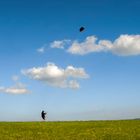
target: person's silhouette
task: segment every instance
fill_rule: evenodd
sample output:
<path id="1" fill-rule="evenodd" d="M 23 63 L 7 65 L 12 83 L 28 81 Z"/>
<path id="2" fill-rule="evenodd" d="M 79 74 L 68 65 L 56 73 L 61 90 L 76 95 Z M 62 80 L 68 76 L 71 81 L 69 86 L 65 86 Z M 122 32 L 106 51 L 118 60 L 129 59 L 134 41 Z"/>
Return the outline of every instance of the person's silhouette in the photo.
<path id="1" fill-rule="evenodd" d="M 44 110 L 41 112 L 41 116 L 44 121 L 46 117 L 46 114 Z"/>

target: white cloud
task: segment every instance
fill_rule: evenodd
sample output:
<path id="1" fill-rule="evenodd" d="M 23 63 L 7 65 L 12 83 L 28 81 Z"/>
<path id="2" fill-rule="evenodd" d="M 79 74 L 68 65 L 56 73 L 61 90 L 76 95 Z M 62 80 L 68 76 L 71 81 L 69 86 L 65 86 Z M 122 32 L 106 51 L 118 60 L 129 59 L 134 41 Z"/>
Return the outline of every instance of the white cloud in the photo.
<path id="1" fill-rule="evenodd" d="M 84 42 L 79 43 L 78 41 L 74 41 L 71 46 L 67 51 L 73 54 L 77 54 L 82 55 L 93 52 L 101 52 L 99 51 L 104 50 L 103 46 L 102 46 L 97 43 L 96 44 L 97 38 L 94 36 L 90 36 L 86 38 Z"/>
<path id="2" fill-rule="evenodd" d="M 69 76 L 67 77 L 81 78 L 87 78 L 88 76 L 85 72 L 84 68 L 76 68 L 72 66 L 67 66 L 67 68 L 65 70 L 65 75 Z"/>
<path id="3" fill-rule="evenodd" d="M 63 39 L 65 40 L 59 40 L 53 41 L 50 45 L 51 49 L 52 48 L 64 49 L 65 45 L 69 44 L 71 41 L 69 40 Z"/>
<path id="4" fill-rule="evenodd" d="M 25 70 L 22 70 L 22 73 L 27 76 L 31 78 L 32 79 L 41 81 L 46 83 L 52 86 L 64 88 L 79 88 L 79 84 L 75 79 L 87 78 L 89 77 L 88 75 L 83 68 L 76 68 L 72 66 L 69 66 L 64 69 L 57 66 L 53 63 L 47 63 L 47 65 L 43 67 L 36 67 Z"/>
<path id="5" fill-rule="evenodd" d="M 37 50 L 38 53 L 45 53 L 45 52 L 47 49 L 48 44 L 45 44 L 43 45 L 39 48 Z"/>
<path id="6" fill-rule="evenodd" d="M 18 81 L 19 80 L 19 76 L 15 75 L 13 75 L 12 78 L 13 81 Z"/>
<path id="7" fill-rule="evenodd" d="M 69 88 L 73 88 L 77 89 L 81 87 L 80 86 L 79 84 L 76 80 L 72 80 L 70 81 L 69 82 Z"/>
<path id="8" fill-rule="evenodd" d="M 63 41 L 65 40 L 59 41 L 55 41 L 53 42 L 51 47 L 54 48 L 64 48 L 65 45 L 69 45 L 71 46 L 67 49 L 67 53 L 68 52 L 72 54 L 83 55 L 90 53 L 99 52 L 107 52 L 107 51 L 117 55 L 125 56 L 132 55 L 139 55 L 140 53 L 140 35 L 131 35 L 123 34 L 125 35 L 120 35 L 118 38 L 113 41 L 107 40 L 97 40 L 99 39 L 95 36 L 89 36 L 82 42 L 78 42 L 77 40 L 73 41 Z"/>
<path id="9" fill-rule="evenodd" d="M 46 52 L 45 51 L 45 47 L 44 46 L 42 47 L 37 49 L 37 52 L 42 53 Z"/>
<path id="10" fill-rule="evenodd" d="M 31 92 L 27 89 L 26 89 L 25 85 L 22 84 L 22 83 L 18 83 L 14 86 L 8 87 L 0 87 L 0 93 L 14 94 L 25 94 Z"/>
<path id="11" fill-rule="evenodd" d="M 65 46 L 70 44 L 71 40 L 65 39 L 63 40 L 56 40 L 51 43 L 50 42 L 50 46 L 49 44 L 50 48 L 53 48 L 64 49 Z M 44 44 L 43 46 L 37 49 L 37 52 L 41 53 L 45 53 L 45 52 L 47 49 L 47 44 Z M 48 47 L 48 49 L 49 49 L 49 48 Z"/>
<path id="12" fill-rule="evenodd" d="M 116 54 L 119 55 L 125 56 L 132 55 L 140 55 L 140 35 L 121 35 L 120 37 L 115 40 L 112 44 L 112 46 L 111 51 Z"/>

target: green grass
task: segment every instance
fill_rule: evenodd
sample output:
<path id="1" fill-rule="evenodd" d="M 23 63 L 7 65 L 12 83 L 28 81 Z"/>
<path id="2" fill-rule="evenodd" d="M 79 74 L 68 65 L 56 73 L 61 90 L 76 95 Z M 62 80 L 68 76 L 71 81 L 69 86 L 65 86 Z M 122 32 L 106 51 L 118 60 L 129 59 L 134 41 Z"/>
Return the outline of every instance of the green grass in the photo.
<path id="1" fill-rule="evenodd" d="M 79 121 L 71 122 L 0 122 L 0 140 L 140 140 L 140 120 L 126 120 L 124 121 L 93 121 L 77 122 Z"/>

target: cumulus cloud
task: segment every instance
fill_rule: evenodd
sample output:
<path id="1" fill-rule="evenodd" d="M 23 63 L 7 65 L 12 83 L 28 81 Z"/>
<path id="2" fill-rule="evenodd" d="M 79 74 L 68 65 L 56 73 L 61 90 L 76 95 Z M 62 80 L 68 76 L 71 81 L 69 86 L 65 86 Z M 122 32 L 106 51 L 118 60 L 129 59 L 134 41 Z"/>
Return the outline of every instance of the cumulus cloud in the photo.
<path id="1" fill-rule="evenodd" d="M 71 41 L 72 40 L 68 40 L 64 39 L 65 40 L 59 40 L 53 41 L 50 45 L 51 49 L 52 48 L 64 49 L 65 45 L 69 44 Z"/>
<path id="2" fill-rule="evenodd" d="M 68 44 L 68 42 L 59 41 L 55 42 L 55 41 L 53 42 L 54 46 L 51 48 L 64 48 L 64 43 L 65 45 L 69 45 L 69 47 L 66 51 L 72 54 L 79 55 L 84 55 L 89 53 L 100 52 L 110 52 L 114 54 L 124 56 L 135 55 L 139 55 L 140 53 L 140 35 L 133 35 L 123 34 L 125 35 L 120 35 L 118 38 L 113 41 L 107 40 L 100 40 L 95 36 L 90 36 L 86 37 L 86 39 L 82 42 L 76 41 L 78 40 L 70 41 L 69 44 Z"/>
<path id="3" fill-rule="evenodd" d="M 116 40 L 112 42 L 109 40 L 99 40 L 97 43 L 97 38 L 94 36 L 87 37 L 85 41 L 80 43 L 76 41 L 72 43 L 71 47 L 67 51 L 73 54 L 77 54 L 82 55 L 87 54 L 93 52 L 103 52 L 108 51 L 113 53 L 117 55 L 125 56 L 132 55 L 139 55 L 140 53 L 140 35 L 120 35 Z"/>
<path id="4" fill-rule="evenodd" d="M 48 84 L 52 86 L 63 88 L 78 88 L 80 87 L 78 81 L 77 83 L 77 79 L 86 78 L 90 77 L 89 76 L 85 71 L 83 68 L 76 68 L 72 66 L 68 66 L 64 69 L 59 67 L 53 63 L 47 63 L 47 65 L 43 67 L 34 67 L 29 69 L 23 70 L 22 71 L 23 74 L 31 78 L 32 79 L 36 80 L 41 81 Z"/>
<path id="5" fill-rule="evenodd" d="M 7 87 L 0 87 L 0 93 L 14 94 L 25 94 L 30 92 L 27 88 L 26 90 L 26 86 L 21 83 L 17 83 L 15 86 Z"/>
<path id="6" fill-rule="evenodd" d="M 99 52 L 105 49 L 104 48 L 104 47 L 97 43 L 96 44 L 97 40 L 97 37 L 93 36 L 90 36 L 86 38 L 84 42 L 79 43 L 78 41 L 74 41 L 69 49 L 67 50 L 69 53 L 82 55 L 93 52 Z"/>
<path id="7" fill-rule="evenodd" d="M 111 51 L 116 54 L 119 55 L 127 56 L 130 55 L 139 55 L 140 53 L 140 35 L 121 35 L 120 37 L 115 40 L 112 44 Z"/>

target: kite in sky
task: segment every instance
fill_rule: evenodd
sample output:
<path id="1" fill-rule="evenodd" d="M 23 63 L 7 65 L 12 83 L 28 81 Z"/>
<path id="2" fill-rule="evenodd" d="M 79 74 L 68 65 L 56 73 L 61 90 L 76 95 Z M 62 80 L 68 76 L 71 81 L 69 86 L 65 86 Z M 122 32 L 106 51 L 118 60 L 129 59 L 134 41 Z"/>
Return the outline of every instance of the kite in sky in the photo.
<path id="1" fill-rule="evenodd" d="M 79 31 L 82 32 L 86 29 L 84 27 L 80 27 Z"/>

